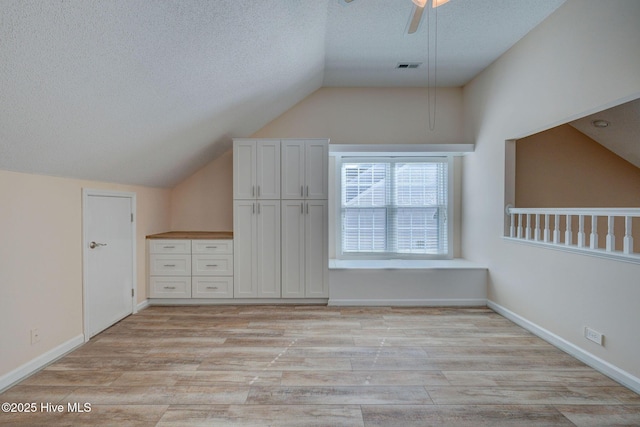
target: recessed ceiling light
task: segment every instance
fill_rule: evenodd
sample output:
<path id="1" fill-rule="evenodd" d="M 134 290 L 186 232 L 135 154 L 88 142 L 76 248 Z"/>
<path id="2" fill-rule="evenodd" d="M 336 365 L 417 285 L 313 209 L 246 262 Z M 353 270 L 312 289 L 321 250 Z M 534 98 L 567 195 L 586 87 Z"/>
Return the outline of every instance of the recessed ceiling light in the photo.
<path id="1" fill-rule="evenodd" d="M 594 120 L 591 122 L 594 127 L 599 128 L 605 128 L 609 126 L 610 124 L 611 123 L 605 120 L 597 119 L 599 120 Z"/>

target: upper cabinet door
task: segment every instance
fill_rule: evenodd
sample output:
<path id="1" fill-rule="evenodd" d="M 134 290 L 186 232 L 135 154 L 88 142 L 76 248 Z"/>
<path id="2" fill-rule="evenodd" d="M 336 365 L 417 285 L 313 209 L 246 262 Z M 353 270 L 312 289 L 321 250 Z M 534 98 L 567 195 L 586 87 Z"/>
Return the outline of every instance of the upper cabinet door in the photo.
<path id="1" fill-rule="evenodd" d="M 282 144 L 282 199 L 328 199 L 328 140 L 285 140 Z"/>
<path id="2" fill-rule="evenodd" d="M 235 140 L 233 147 L 233 168 L 234 186 L 233 195 L 234 199 L 242 200 L 255 199 L 280 199 L 280 140 Z"/>
<path id="3" fill-rule="evenodd" d="M 259 140 L 256 142 L 257 148 L 257 165 L 256 169 L 257 173 L 256 188 L 255 196 L 259 199 L 280 199 L 280 159 L 281 155 L 280 150 L 280 140 Z"/>
<path id="4" fill-rule="evenodd" d="M 282 154 L 281 195 L 282 199 L 303 199 L 305 196 L 305 145 L 304 141 L 292 140 L 284 140 L 281 146 Z"/>
<path id="5" fill-rule="evenodd" d="M 233 195 L 234 199 L 255 199 L 256 195 L 256 180 L 257 150 L 255 141 L 244 141 L 234 141 L 233 146 Z"/>
<path id="6" fill-rule="evenodd" d="M 328 141 L 311 140 L 305 144 L 305 197 L 308 199 L 328 199 Z"/>

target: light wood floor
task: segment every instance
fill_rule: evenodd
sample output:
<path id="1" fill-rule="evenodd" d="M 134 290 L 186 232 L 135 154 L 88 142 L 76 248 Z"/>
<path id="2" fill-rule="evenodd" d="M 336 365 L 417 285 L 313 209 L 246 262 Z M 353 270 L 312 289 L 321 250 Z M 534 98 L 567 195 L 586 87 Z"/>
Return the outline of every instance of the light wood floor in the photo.
<path id="1" fill-rule="evenodd" d="M 640 397 L 486 308 L 338 308 L 299 306 L 239 306 L 230 307 L 152 307 L 126 319 L 101 334 L 82 347 L 0 395 L 0 402 L 48 402 L 64 404 L 65 413 L 0 414 L 0 425 L 75 426 L 224 426 L 311 425 L 334 426 L 575 426 L 640 425 Z M 91 413 L 66 412 L 67 403 L 91 403 Z"/>

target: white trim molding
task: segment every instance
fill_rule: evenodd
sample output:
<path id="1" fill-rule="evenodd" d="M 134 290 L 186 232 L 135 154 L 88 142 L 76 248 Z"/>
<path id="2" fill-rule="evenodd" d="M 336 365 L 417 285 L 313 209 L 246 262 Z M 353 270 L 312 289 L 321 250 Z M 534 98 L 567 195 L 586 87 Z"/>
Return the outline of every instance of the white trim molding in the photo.
<path id="1" fill-rule="evenodd" d="M 50 364 L 57 360 L 84 344 L 84 335 L 81 334 L 73 338 L 44 353 L 28 362 L 0 377 L 0 393 L 4 391 L 16 383 L 24 379 Z"/>
<path id="2" fill-rule="evenodd" d="M 329 144 L 329 156 L 378 156 L 388 156 L 392 154 L 407 156 L 460 156 L 474 152 L 475 148 L 474 144 L 466 144 L 461 143 L 457 144 Z"/>
<path id="3" fill-rule="evenodd" d="M 274 304 L 287 305 L 305 304 L 306 305 L 326 305 L 329 299 L 325 298 L 317 298 L 313 299 L 301 298 L 236 298 L 218 299 L 200 298 L 196 299 L 180 298 L 152 298 L 148 300 L 148 306 L 177 305 L 264 305 L 270 305 Z"/>
<path id="4" fill-rule="evenodd" d="M 381 306 L 404 307 L 443 307 L 447 306 L 452 307 L 484 307 L 487 303 L 486 299 L 478 298 L 480 299 L 330 299 L 327 306 Z"/>
<path id="5" fill-rule="evenodd" d="M 150 306 L 149 299 L 146 299 L 144 300 L 136 305 L 135 304 L 134 310 L 134 314 L 145 309 L 146 308 Z"/>
<path id="6" fill-rule="evenodd" d="M 487 306 L 492 310 L 527 330 L 542 339 L 586 364 L 596 370 L 637 393 L 640 393 L 640 379 L 631 374 L 592 354 L 548 330 L 511 311 L 504 307 L 488 299 Z"/>

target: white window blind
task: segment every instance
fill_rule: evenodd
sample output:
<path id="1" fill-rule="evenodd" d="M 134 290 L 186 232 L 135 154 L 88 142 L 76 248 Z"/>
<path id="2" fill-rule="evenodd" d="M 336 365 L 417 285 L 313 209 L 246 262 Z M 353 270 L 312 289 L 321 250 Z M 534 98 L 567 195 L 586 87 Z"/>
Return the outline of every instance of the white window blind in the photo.
<path id="1" fill-rule="evenodd" d="M 447 218 L 449 200 L 448 187 L 449 175 L 447 158 L 420 158 L 400 159 L 379 157 L 362 159 L 343 158 L 341 166 L 341 252 L 343 257 L 372 255 L 391 257 L 440 257 L 449 253 Z"/>

